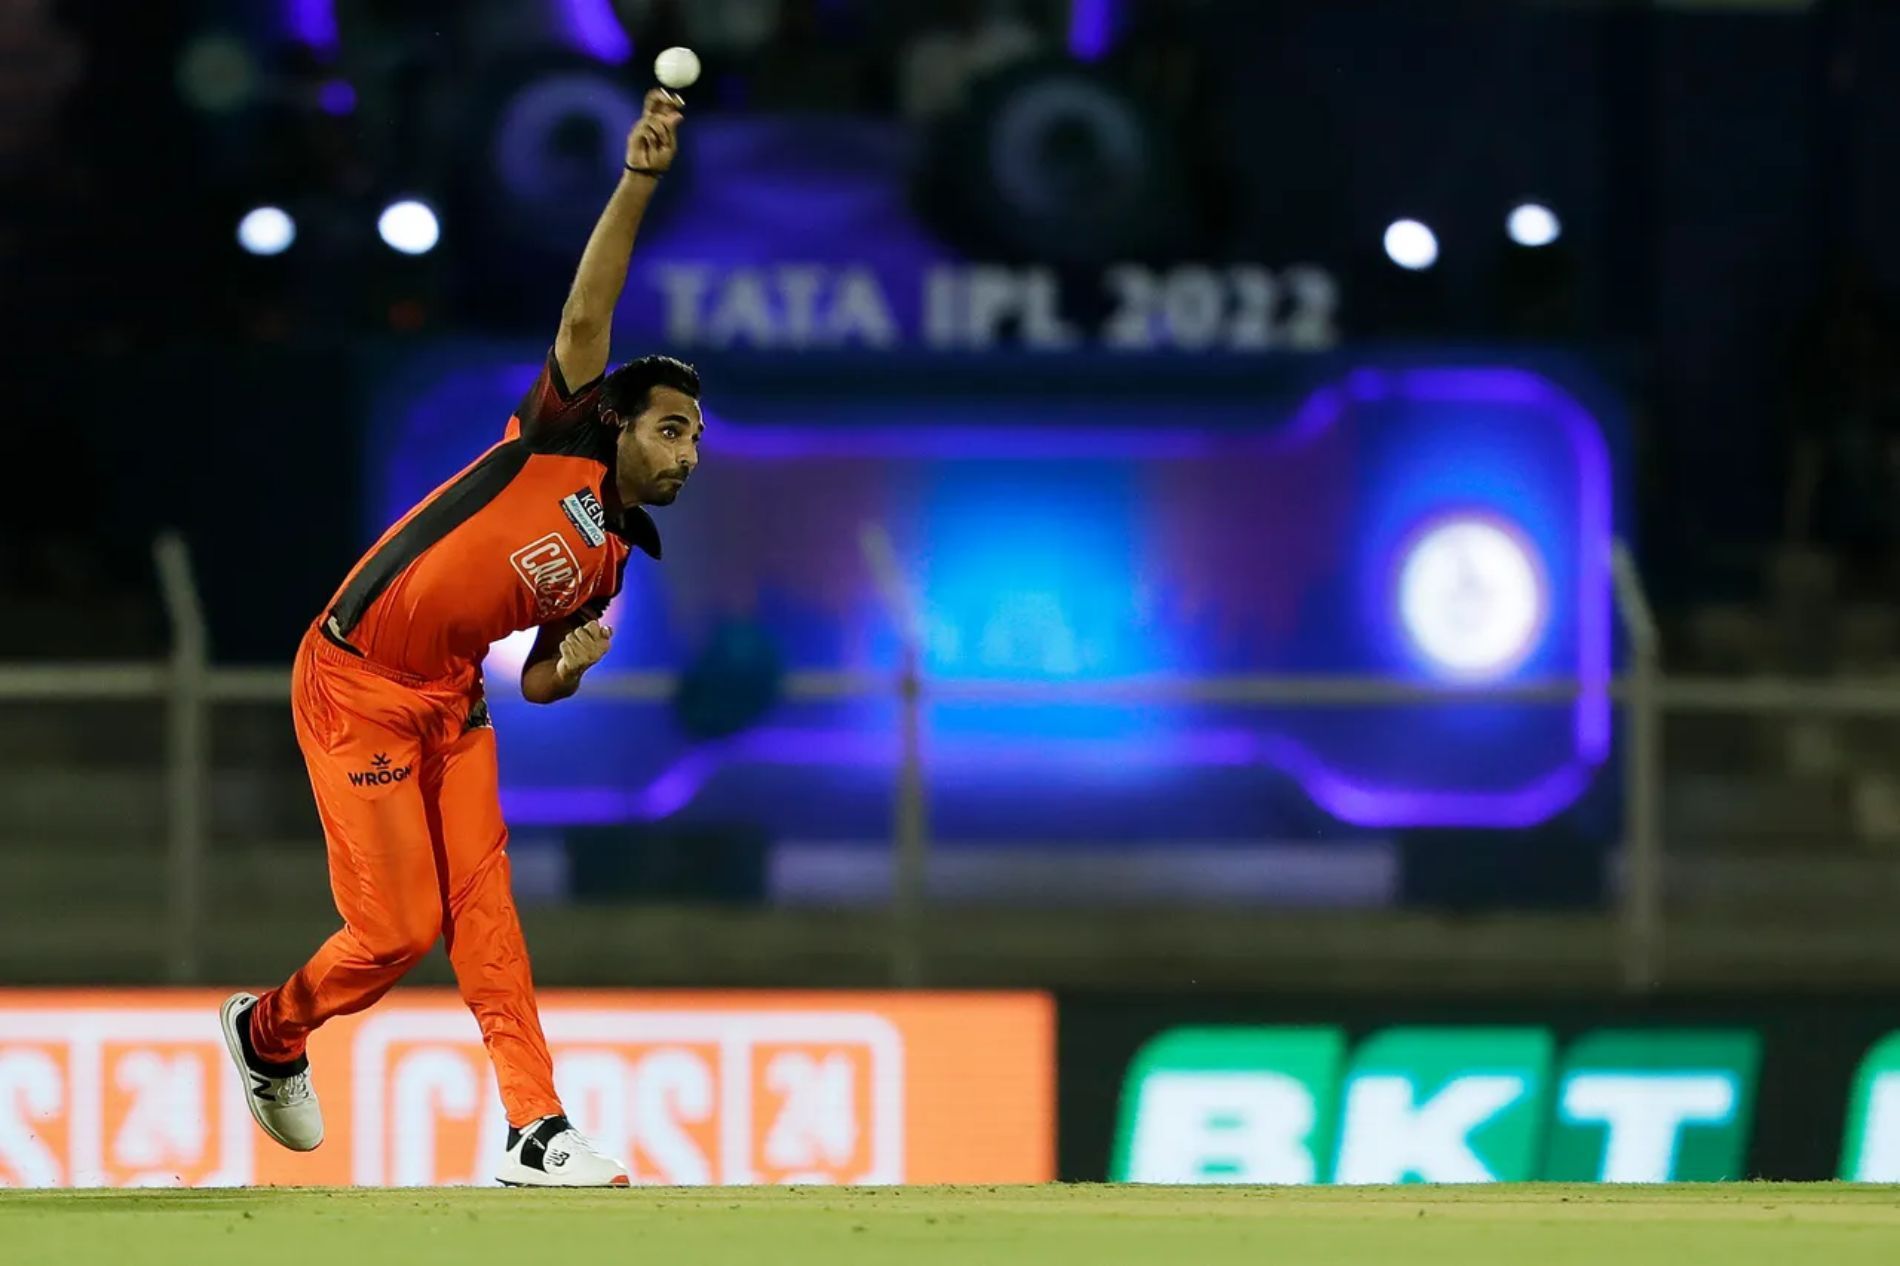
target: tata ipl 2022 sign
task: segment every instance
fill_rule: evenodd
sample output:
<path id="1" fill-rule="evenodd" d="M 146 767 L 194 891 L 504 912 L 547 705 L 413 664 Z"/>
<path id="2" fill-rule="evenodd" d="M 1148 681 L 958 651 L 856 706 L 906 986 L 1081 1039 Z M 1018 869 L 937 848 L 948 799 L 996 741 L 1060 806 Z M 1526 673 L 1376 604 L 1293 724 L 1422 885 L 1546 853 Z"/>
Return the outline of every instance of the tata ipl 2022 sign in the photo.
<path id="1" fill-rule="evenodd" d="M 1053 1005 L 1035 994 L 552 993 L 541 998 L 559 1088 L 577 1125 L 631 1165 L 636 1182 L 673 1184 L 975 1182 L 1043 1181 L 1053 1177 Z M 488 1060 L 467 1009 L 450 993 L 404 990 L 365 1015 L 340 1018 L 314 1036 L 310 1052 L 329 1131 L 323 1148 L 300 1156 L 268 1144 L 250 1122 L 216 1022 L 217 994 L 198 991 L 0 992 L 0 1186 L 429 1185 L 485 1182 L 501 1154 L 505 1129 Z"/>
<path id="2" fill-rule="evenodd" d="M 1375 1033 L 1349 1054 L 1345 1033 L 1331 1026 L 1173 1029 L 1144 1046 L 1126 1076 L 1112 1177 L 1122 1181 L 1189 1183 L 1475 1183 L 1530 1180 L 1648 1182 L 1742 1178 L 1759 1062 L 1759 1036 L 1732 1030 L 1599 1031 L 1583 1035 L 1560 1054 L 1550 1031 L 1539 1028 L 1396 1028 Z M 1893 1126 L 1900 1127 L 1900 1048 L 1896 1048 Z"/>

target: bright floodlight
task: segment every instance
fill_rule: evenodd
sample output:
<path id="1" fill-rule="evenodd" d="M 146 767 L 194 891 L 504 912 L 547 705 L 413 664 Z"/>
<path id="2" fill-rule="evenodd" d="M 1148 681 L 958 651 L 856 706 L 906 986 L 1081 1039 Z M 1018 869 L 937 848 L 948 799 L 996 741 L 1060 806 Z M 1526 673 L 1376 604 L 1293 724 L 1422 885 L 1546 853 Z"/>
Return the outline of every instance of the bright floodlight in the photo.
<path id="1" fill-rule="evenodd" d="M 1443 519 L 1415 538 L 1401 564 L 1397 598 L 1402 627 L 1414 646 L 1433 667 L 1448 676 L 1469 680 L 1496 679 L 1520 665 L 1532 653 L 1543 631 L 1547 610 L 1541 565 L 1531 542 L 1513 529 L 1488 517 L 1462 516 Z"/>
<path id="2" fill-rule="evenodd" d="M 1384 247 L 1389 258 L 1400 267 L 1415 271 L 1428 269 L 1437 261 L 1439 250 L 1436 236 L 1428 226 L 1418 220 L 1402 219 L 1390 224 L 1384 233 Z"/>
<path id="3" fill-rule="evenodd" d="M 1549 207 L 1535 203 L 1525 203 L 1513 209 L 1507 218 L 1507 230 L 1512 241 L 1521 246 L 1532 248 L 1540 248 L 1554 243 L 1561 235 L 1562 227 L 1557 215 Z"/>
<path id="4" fill-rule="evenodd" d="M 274 206 L 261 206 L 246 213 L 240 221 L 237 230 L 237 239 L 242 249 L 253 255 L 268 256 L 280 254 L 294 243 L 296 236 L 296 225 L 291 216 L 281 208 Z"/>
<path id="5" fill-rule="evenodd" d="M 378 230 L 383 242 L 396 251 L 410 255 L 425 254 L 436 246 L 440 235 L 439 223 L 435 213 L 427 204 L 411 198 L 389 204 L 378 219 Z"/>

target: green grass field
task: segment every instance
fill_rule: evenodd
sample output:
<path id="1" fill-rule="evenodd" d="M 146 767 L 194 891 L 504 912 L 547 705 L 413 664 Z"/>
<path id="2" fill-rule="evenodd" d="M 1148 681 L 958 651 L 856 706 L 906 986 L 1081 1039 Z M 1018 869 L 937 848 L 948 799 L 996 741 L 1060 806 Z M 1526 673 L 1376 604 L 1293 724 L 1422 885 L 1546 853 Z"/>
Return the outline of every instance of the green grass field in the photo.
<path id="1" fill-rule="evenodd" d="M 1297 1189 L 1058 1187 L 855 1189 L 635 1189 L 623 1192 L 527 1193 L 499 1190 L 336 1191 L 322 1190 L 0 1192 L 0 1261 L 10 1266 L 183 1266 L 356 1266 L 546 1262 L 558 1251 L 574 1261 L 835 1266 L 862 1263 L 1075 1263 L 1084 1266 L 1301 1266 L 1603 1266 L 1755 1266 L 1889 1266 L 1900 1261 L 1900 1189 L 1867 1187 L 1750 1184 L 1726 1186 L 1615 1188 L 1542 1185 L 1477 1188 Z"/>

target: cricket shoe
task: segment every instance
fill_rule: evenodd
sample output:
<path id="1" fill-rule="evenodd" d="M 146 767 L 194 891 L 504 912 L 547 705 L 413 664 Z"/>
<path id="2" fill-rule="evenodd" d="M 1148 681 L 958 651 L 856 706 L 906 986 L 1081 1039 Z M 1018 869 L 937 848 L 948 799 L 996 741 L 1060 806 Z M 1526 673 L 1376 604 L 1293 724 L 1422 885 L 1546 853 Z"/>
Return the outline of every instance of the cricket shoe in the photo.
<path id="1" fill-rule="evenodd" d="M 274 1140 L 293 1151 L 306 1152 L 316 1149 L 324 1139 L 324 1128 L 320 1105 L 311 1086 L 307 1055 L 287 1064 L 272 1063 L 258 1058 L 250 1037 L 250 1018 L 258 997 L 245 991 L 228 997 L 221 1006 L 220 1020 L 225 1042 L 245 1088 L 247 1105 L 258 1126 Z"/>
<path id="2" fill-rule="evenodd" d="M 594 1144 L 574 1129 L 564 1115 L 547 1116 L 522 1128 L 509 1127 L 505 1159 L 496 1180 L 503 1185 L 518 1187 L 620 1187 L 630 1185 L 629 1174 L 623 1165 L 602 1154 Z"/>

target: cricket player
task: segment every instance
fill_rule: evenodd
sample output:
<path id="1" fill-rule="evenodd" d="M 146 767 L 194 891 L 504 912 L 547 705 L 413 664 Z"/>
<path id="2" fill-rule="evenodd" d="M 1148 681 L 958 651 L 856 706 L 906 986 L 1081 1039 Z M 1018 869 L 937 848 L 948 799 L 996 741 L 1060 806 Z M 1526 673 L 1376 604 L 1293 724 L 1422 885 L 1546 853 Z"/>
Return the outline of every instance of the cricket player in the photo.
<path id="1" fill-rule="evenodd" d="M 223 1030 L 258 1126 L 291 1150 L 313 1150 L 323 1139 L 323 1123 L 305 1052 L 307 1037 L 328 1019 L 371 1007 L 442 938 L 493 1065 L 510 1128 L 497 1179 L 520 1186 L 620 1186 L 629 1174 L 569 1125 L 557 1092 L 512 891 L 498 792 L 496 743 L 485 706 L 480 665 L 491 643 L 519 629 L 540 630 L 520 678 L 524 698 L 543 705 L 568 698 L 609 649 L 613 631 L 600 623 L 633 548 L 660 557 L 658 530 L 643 506 L 671 504 L 697 466 L 702 425 L 697 372 L 675 359 L 648 355 L 608 373 L 610 325 L 643 214 L 675 156 L 683 103 L 656 88 L 627 139 L 625 171 L 587 242 L 551 352 L 499 441 L 392 526 L 357 565 L 302 641 L 293 669 L 293 718 L 325 833 L 332 892 L 344 924 L 287 983 L 260 996 L 236 993 L 220 1008 Z"/>

